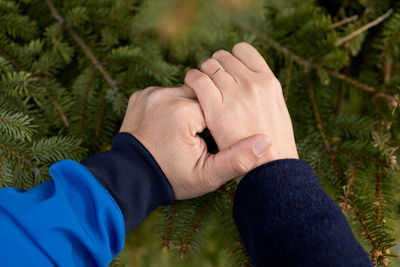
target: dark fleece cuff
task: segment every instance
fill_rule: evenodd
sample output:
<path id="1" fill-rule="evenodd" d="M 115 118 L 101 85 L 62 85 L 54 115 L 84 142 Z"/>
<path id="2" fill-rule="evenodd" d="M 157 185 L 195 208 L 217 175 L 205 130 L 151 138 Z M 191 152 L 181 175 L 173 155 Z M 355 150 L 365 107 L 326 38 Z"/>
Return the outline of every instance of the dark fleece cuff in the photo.
<path id="1" fill-rule="evenodd" d="M 135 137 L 128 133 L 119 133 L 114 137 L 111 150 L 106 152 L 95 155 L 85 159 L 82 163 L 111 194 L 122 211 L 125 220 L 126 232 L 129 232 L 139 225 L 147 216 L 150 212 L 159 206 L 164 205 L 172 204 L 175 200 L 172 188 L 158 164 L 149 152 Z"/>
<path id="2" fill-rule="evenodd" d="M 323 189 L 316 174 L 310 166 L 303 161 L 295 159 L 282 159 L 265 164 L 253 170 L 244 177 L 239 184 L 235 195 L 233 215 L 244 244 L 249 254 L 254 266 L 363 266 L 373 266 L 367 255 L 355 238 L 344 215 L 339 208 Z"/>

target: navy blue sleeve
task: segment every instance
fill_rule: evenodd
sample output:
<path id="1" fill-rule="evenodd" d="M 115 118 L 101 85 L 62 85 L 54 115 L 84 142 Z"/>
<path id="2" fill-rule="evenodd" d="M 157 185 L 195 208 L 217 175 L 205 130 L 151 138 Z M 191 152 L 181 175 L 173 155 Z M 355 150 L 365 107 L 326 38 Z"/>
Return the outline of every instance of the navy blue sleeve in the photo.
<path id="1" fill-rule="evenodd" d="M 317 176 L 310 166 L 303 161 L 295 159 L 286 159 L 271 162 L 258 167 L 246 175 L 239 184 L 235 196 L 233 214 L 235 223 L 254 266 L 363 266 L 373 266 L 367 254 L 356 240 L 345 217 L 340 209 L 322 188 Z"/>
<path id="2" fill-rule="evenodd" d="M 128 133 L 119 133 L 114 137 L 111 151 L 101 153 L 90 157 L 82 162 L 89 170 L 110 193 L 114 198 L 118 205 L 121 209 L 125 219 L 126 231 L 127 233 L 139 225 L 147 216 L 150 212 L 159 206 L 164 205 L 172 204 L 175 199 L 173 191 L 167 179 L 158 164 L 148 151 L 135 137 Z"/>

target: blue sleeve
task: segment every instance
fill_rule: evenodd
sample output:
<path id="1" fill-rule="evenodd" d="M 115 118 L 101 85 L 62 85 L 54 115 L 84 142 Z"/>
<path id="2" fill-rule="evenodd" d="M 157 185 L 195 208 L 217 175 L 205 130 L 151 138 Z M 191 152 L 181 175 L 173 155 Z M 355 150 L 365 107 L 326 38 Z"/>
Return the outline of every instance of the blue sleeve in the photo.
<path id="1" fill-rule="evenodd" d="M 147 150 L 131 134 L 123 133 L 115 136 L 111 151 L 93 156 L 85 160 L 82 164 L 69 160 L 60 161 L 49 168 L 52 179 L 26 191 L 13 188 L 6 188 L 0 189 L 0 250 L 1 266 L 108 266 L 112 259 L 120 253 L 124 245 L 125 234 L 136 226 L 155 208 L 161 205 L 170 204 L 175 200 L 172 189 L 160 168 Z"/>
<path id="2" fill-rule="evenodd" d="M 245 176 L 239 184 L 235 195 L 233 216 L 244 244 L 255 267 L 262 266 L 359 266 L 373 266 L 367 254 L 357 242 L 345 217 L 340 209 L 322 188 L 317 176 L 310 166 L 303 161 L 294 159 L 286 159 L 271 162 L 258 167 Z"/>

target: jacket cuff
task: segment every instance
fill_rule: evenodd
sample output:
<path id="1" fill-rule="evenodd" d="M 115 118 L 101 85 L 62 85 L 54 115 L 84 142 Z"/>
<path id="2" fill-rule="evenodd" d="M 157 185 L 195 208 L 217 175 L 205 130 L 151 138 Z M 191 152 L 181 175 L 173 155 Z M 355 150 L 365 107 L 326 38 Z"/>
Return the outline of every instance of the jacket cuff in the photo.
<path id="1" fill-rule="evenodd" d="M 164 205 L 172 204 L 175 199 L 172 188 L 160 167 L 146 148 L 132 135 L 128 133 L 119 133 L 114 137 L 111 150 L 87 158 L 82 163 L 108 191 L 113 197 L 124 215 L 126 233 L 137 227 L 147 216 L 150 212 L 159 206 Z"/>

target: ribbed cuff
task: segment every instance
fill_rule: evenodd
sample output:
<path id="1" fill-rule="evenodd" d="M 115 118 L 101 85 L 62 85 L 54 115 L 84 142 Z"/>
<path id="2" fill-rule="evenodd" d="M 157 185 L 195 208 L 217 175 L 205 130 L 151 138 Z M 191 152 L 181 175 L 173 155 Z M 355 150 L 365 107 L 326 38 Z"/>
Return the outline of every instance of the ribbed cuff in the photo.
<path id="1" fill-rule="evenodd" d="M 137 227 L 147 216 L 150 212 L 159 206 L 164 205 L 172 204 L 175 199 L 172 188 L 158 164 L 149 152 L 135 137 L 128 133 L 119 133 L 114 137 L 111 150 L 106 152 L 95 155 L 85 159 L 82 163 L 111 194 L 120 208 L 124 216 L 125 221 L 126 233 Z"/>

